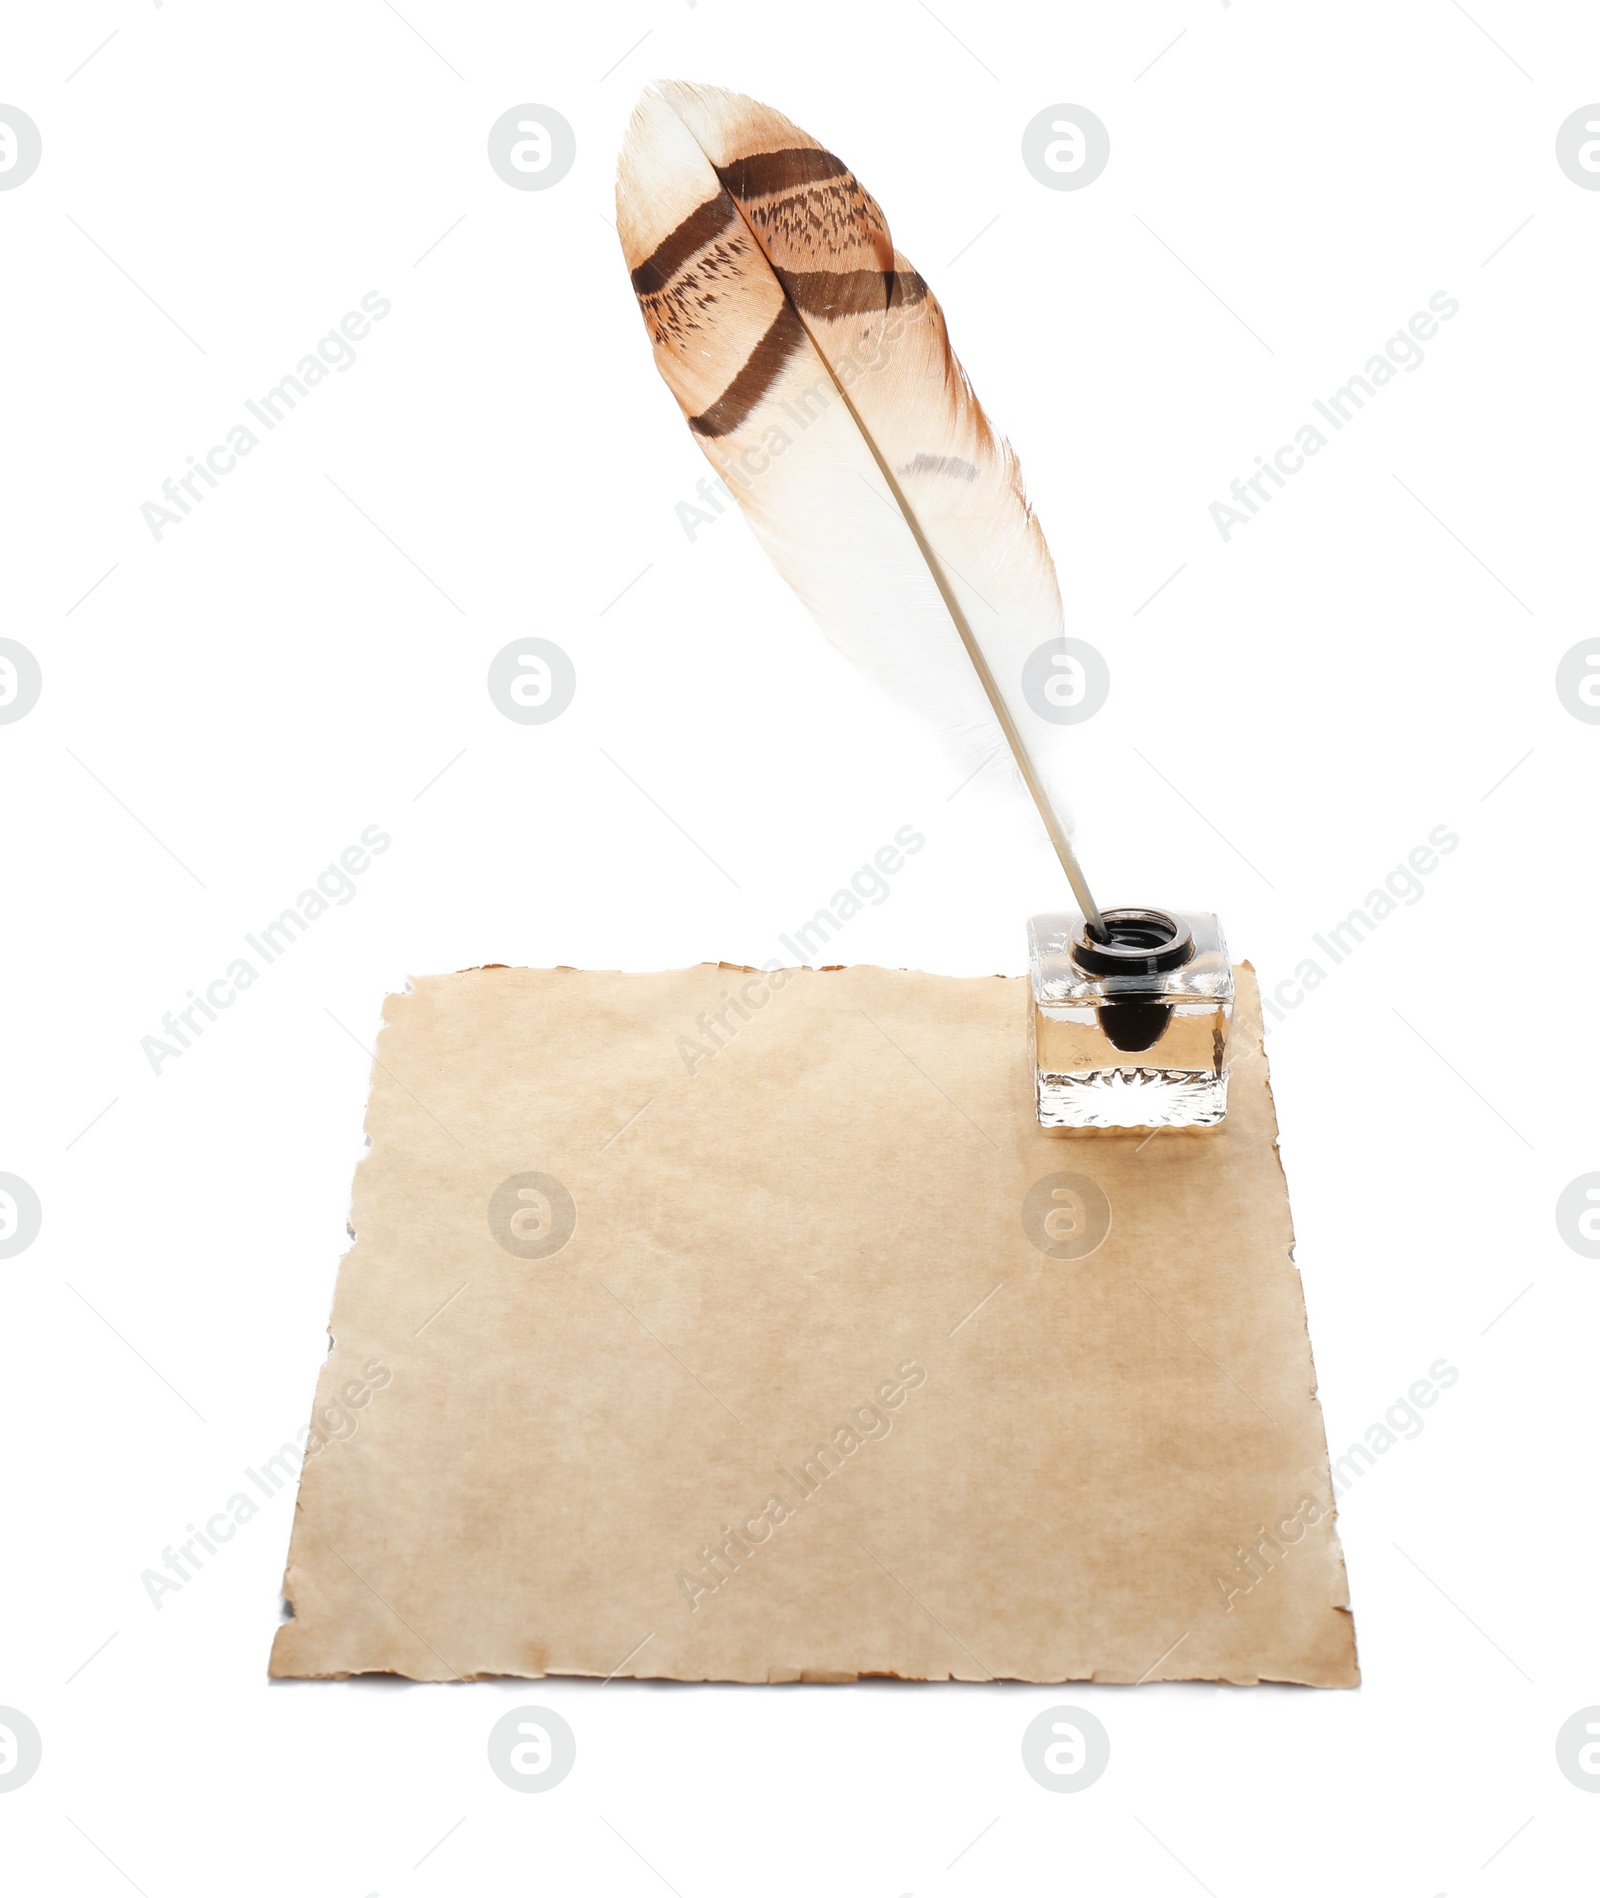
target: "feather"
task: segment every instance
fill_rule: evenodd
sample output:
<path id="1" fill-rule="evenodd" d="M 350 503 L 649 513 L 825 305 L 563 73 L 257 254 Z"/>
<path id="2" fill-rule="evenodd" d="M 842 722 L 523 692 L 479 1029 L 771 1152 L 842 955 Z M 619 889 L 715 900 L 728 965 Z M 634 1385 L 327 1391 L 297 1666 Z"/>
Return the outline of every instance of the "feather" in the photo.
<path id="1" fill-rule="evenodd" d="M 923 279 L 894 247 L 882 211 L 845 164 L 779 113 L 737 93 L 666 82 L 640 99 L 621 154 L 617 186 L 618 230 L 658 367 L 712 466 L 737 500 L 772 560 L 846 657 L 932 717 L 965 749 L 992 755 L 997 721 L 1094 933 L 1103 925 L 1038 765 L 1045 727 L 1022 694 L 1023 662 L 1065 630 L 1054 566 L 1008 445 L 996 435 L 950 348 L 941 308 Z"/>

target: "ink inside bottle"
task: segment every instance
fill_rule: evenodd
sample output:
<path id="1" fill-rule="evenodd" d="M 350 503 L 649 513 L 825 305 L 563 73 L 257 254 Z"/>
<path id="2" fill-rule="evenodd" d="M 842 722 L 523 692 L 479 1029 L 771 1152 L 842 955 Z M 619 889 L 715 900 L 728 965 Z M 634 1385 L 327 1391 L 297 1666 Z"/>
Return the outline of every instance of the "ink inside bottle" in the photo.
<path id="1" fill-rule="evenodd" d="M 1218 918 L 1211 913 L 1178 913 L 1145 907 L 1104 910 L 1105 933 L 1096 938 L 1079 912 L 1039 915 L 1030 920 L 1031 1020 L 1039 1124 L 1052 1128 L 1206 1127 L 1226 1116 L 1229 1040 L 1234 994 L 1232 971 Z"/>

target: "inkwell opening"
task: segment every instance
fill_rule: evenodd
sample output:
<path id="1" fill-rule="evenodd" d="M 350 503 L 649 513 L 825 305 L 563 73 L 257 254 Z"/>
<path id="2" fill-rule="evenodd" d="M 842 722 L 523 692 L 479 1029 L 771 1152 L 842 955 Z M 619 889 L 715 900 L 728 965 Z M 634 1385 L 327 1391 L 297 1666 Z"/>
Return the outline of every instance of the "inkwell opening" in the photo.
<path id="1" fill-rule="evenodd" d="M 1157 976 L 1185 965 L 1195 952 L 1191 930 L 1171 913 L 1152 908 L 1124 907 L 1102 911 L 1106 935 L 1096 937 L 1084 922 L 1073 933 L 1069 952 L 1074 965 L 1089 975 L 1122 977 Z M 1144 1052 L 1156 1046 L 1171 1021 L 1172 1010 L 1159 987 L 1130 987 L 1095 1008 L 1099 1024 L 1113 1046 L 1124 1053 Z"/>

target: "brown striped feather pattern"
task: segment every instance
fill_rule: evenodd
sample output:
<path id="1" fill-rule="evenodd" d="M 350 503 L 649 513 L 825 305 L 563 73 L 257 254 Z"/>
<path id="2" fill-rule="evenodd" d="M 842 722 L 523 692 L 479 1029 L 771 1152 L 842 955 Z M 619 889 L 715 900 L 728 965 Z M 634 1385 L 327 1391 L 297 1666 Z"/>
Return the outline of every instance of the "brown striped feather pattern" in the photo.
<path id="1" fill-rule="evenodd" d="M 848 657 L 938 720 L 974 761 L 1000 750 L 997 717 L 1070 876 L 1076 870 L 1054 800 L 1042 791 L 1041 752 L 1052 734 L 1021 694 L 1022 661 L 1064 630 L 1059 590 L 1044 538 L 1027 504 L 1015 458 L 990 425 L 950 347 L 938 299 L 894 244 L 883 211 L 845 163 L 776 111 L 735 93 L 669 82 L 647 92 L 636 109 L 619 163 L 617 226 L 658 367 L 707 457 L 741 506 L 774 562 Z"/>

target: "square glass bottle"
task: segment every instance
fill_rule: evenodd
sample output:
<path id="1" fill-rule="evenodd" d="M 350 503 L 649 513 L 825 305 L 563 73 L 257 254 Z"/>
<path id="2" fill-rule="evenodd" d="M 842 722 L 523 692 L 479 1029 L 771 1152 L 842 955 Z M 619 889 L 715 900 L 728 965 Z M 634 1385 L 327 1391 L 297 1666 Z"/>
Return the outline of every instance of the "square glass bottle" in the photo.
<path id="1" fill-rule="evenodd" d="M 1226 1114 L 1229 1044 L 1235 985 L 1225 941 L 1215 914 L 1127 908 L 1104 911 L 1107 939 L 1091 937 L 1082 914 L 1066 911 L 1030 919 L 1031 1035 L 1038 1120 L 1046 1128 L 1206 1127 L 1220 1122 Z"/>

